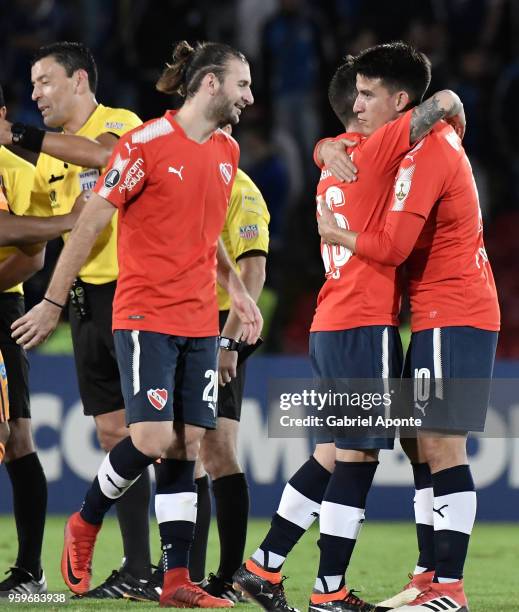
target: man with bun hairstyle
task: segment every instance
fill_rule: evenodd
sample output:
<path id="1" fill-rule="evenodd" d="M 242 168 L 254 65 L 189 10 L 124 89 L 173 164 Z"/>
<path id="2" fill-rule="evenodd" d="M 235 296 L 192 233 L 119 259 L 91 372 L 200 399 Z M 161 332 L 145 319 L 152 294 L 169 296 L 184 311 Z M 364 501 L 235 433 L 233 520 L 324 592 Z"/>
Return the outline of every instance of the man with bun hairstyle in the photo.
<path id="1" fill-rule="evenodd" d="M 253 103 L 249 65 L 244 56 L 227 45 L 208 42 L 192 47 L 185 40 L 174 47 L 173 62 L 166 67 L 156 86 L 161 92 L 182 94 L 186 99 L 181 107 L 123 135 L 64 249 L 44 299 L 13 325 L 13 336 L 28 349 L 42 342 L 54 329 L 69 288 L 99 234 L 118 210 L 118 256 L 120 271 L 113 307 L 113 328 L 130 436 L 118 443 L 105 458 L 79 512 L 74 513 L 67 522 L 61 572 L 68 587 L 79 594 L 89 591 L 94 544 L 104 516 L 111 506 L 158 458 L 155 506 L 163 550 L 164 584 L 160 599 L 161 607 L 231 607 L 231 601 L 211 596 L 190 581 L 187 567 L 196 516 L 195 462 L 204 432 L 215 427 L 217 394 L 218 309 L 216 299 L 216 279 L 230 294 L 232 305 L 243 326 L 242 339 L 253 344 L 261 332 L 262 316 L 218 242 L 239 158 L 239 145 L 219 128 L 229 123 L 236 125 L 244 108 Z"/>

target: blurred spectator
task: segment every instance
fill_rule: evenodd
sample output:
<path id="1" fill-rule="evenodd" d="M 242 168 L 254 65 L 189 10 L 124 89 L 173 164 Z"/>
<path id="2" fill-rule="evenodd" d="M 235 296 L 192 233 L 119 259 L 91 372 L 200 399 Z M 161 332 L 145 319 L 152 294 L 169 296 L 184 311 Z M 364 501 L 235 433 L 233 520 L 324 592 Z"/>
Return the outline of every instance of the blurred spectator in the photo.
<path id="1" fill-rule="evenodd" d="M 280 0 L 278 12 L 267 21 L 264 27 L 262 36 L 263 80 L 268 105 L 271 110 L 275 126 L 282 126 L 292 134 L 299 146 L 304 166 L 312 176 L 314 170 L 311 159 L 313 148 L 320 132 L 319 106 L 326 88 L 325 77 L 327 73 L 324 59 L 322 41 L 323 35 L 317 23 L 307 12 L 303 0 Z"/>

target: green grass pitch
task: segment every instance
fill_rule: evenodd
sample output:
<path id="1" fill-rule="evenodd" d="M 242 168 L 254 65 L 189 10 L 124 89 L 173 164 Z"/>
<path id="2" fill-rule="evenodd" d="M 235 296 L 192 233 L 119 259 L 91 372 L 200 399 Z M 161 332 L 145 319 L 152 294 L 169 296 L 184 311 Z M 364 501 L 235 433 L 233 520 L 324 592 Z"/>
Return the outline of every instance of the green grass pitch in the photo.
<path id="1" fill-rule="evenodd" d="M 474 530 L 465 577 L 466 586 L 471 612 L 501 612 L 519 611 L 519 600 L 516 589 L 518 551 L 518 525 L 478 524 Z M 360 596 L 368 601 L 377 602 L 397 592 L 406 581 L 407 573 L 413 569 L 416 558 L 414 528 L 412 524 L 372 522 L 364 525 L 347 577 L 349 586 L 361 591 Z M 284 567 L 284 572 L 289 578 L 285 584 L 289 601 L 303 612 L 307 607 L 308 596 L 313 584 L 318 563 L 317 530 L 313 527 L 293 552 Z M 115 520 L 109 517 L 105 522 L 96 549 L 94 561 L 94 585 L 103 579 L 120 564 L 121 550 L 120 538 Z M 50 517 L 47 524 L 44 548 L 44 567 L 51 592 L 65 592 L 59 571 L 64 517 Z M 76 612 L 92 612 L 96 610 L 124 610 L 133 612 L 154 609 L 154 604 L 141 604 L 122 601 L 69 601 L 65 607 Z M 1 516 L 0 521 L 0 569 L 7 568 L 14 560 L 16 552 L 16 539 L 14 522 L 9 516 Z M 252 552 L 265 534 L 268 524 L 266 520 L 252 520 L 250 524 L 247 552 Z M 0 600 L 0 610 L 63 610 L 65 604 L 15 604 Z M 209 548 L 207 570 L 215 570 L 217 561 L 217 536 L 213 524 Z M 155 527 L 151 533 L 154 540 L 154 559 L 158 557 L 157 534 Z M 238 608 L 244 612 L 255 610 L 256 606 L 240 604 Z"/>

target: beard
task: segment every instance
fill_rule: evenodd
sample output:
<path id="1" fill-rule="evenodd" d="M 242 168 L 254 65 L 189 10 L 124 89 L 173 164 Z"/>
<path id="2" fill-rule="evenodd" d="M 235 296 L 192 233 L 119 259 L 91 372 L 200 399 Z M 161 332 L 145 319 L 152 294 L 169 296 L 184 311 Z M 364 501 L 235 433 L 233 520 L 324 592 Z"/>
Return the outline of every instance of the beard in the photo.
<path id="1" fill-rule="evenodd" d="M 208 110 L 207 117 L 210 121 L 215 123 L 219 129 L 229 124 L 236 125 L 239 121 L 239 117 L 235 110 L 237 110 L 233 103 L 225 94 L 221 93 L 215 97 L 212 105 Z"/>

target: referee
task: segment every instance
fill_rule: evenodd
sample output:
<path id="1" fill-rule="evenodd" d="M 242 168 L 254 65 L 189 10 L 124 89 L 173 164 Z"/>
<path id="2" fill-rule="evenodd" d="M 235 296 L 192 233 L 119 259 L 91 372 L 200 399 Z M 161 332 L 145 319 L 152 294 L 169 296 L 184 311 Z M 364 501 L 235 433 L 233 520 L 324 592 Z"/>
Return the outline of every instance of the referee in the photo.
<path id="1" fill-rule="evenodd" d="M 90 51 L 81 43 L 59 42 L 38 50 L 32 61 L 33 100 L 37 103 L 45 125 L 51 128 L 60 128 L 62 132 L 47 132 L 23 124 L 0 122 L 0 142 L 12 142 L 39 154 L 31 199 L 31 213 L 40 216 L 59 215 L 69 212 L 78 194 L 93 188 L 119 137 L 142 122 L 129 110 L 110 108 L 98 103 L 95 97 L 97 82 L 97 67 Z M 86 415 L 94 417 L 98 440 L 104 450 L 109 451 L 128 434 L 124 417 L 124 407 L 112 333 L 112 304 L 118 273 L 116 246 L 116 221 L 115 216 L 98 238 L 90 255 L 82 269 L 71 293 L 69 315 L 80 394 Z M 149 529 L 149 507 L 150 487 L 149 474 L 145 472 L 137 485 L 117 502 L 116 508 L 123 542 L 124 560 L 121 569 L 113 571 L 103 583 L 83 596 L 99 599 L 120 598 L 129 585 L 142 585 L 150 574 Z"/>

